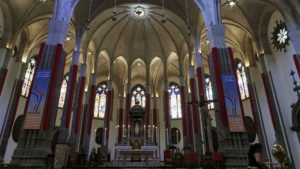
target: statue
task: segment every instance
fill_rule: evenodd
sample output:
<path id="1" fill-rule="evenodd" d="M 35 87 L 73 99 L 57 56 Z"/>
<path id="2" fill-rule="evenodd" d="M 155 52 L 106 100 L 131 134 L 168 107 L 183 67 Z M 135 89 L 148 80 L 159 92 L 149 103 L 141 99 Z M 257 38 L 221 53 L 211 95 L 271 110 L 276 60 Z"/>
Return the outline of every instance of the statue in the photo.
<path id="1" fill-rule="evenodd" d="M 286 153 L 284 149 L 281 145 L 277 144 L 274 144 L 272 148 L 272 153 L 274 157 L 278 162 L 279 164 L 279 168 L 277 169 L 288 169 L 287 164 L 286 166 L 287 162 L 286 157 Z"/>
<path id="2" fill-rule="evenodd" d="M 96 150 L 94 147 L 91 152 L 90 158 L 90 162 L 93 163 L 97 162 L 96 161 L 96 157 L 97 155 Z"/>

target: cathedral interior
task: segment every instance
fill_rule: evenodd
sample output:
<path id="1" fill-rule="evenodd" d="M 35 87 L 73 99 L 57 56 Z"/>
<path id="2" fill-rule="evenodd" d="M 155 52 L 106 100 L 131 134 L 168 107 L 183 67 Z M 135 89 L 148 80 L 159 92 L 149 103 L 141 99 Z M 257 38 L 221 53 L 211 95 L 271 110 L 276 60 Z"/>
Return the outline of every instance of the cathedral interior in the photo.
<path id="1" fill-rule="evenodd" d="M 249 146 L 256 144 L 262 145 L 261 158 L 269 169 L 300 169 L 300 0 L 295 0 L 0 0 L 0 168 L 60 169 L 67 168 L 183 168 L 242 169 L 249 168 Z"/>

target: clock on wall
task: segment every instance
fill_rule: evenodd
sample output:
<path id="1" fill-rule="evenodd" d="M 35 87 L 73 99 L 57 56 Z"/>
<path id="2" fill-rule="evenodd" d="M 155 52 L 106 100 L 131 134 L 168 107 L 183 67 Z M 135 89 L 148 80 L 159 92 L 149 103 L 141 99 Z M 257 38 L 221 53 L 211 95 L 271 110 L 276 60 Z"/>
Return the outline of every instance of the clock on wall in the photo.
<path id="1" fill-rule="evenodd" d="M 289 40 L 288 31 L 285 22 L 281 21 L 276 21 L 276 26 L 274 27 L 274 31 L 272 33 L 272 38 L 271 38 L 274 49 L 282 51 L 283 49 L 285 53 L 287 51 L 286 47 L 289 46 Z"/>

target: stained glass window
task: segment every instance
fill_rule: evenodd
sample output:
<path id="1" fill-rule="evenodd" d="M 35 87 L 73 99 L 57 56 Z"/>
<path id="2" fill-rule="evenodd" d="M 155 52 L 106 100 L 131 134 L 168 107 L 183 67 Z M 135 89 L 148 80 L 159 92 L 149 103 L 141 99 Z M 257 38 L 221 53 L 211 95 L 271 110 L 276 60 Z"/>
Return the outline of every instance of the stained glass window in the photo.
<path id="1" fill-rule="evenodd" d="M 145 107 L 146 101 L 146 96 L 145 89 L 140 85 L 136 86 L 135 88 L 133 88 L 131 96 L 131 107 L 133 107 L 135 105 L 139 105 L 143 107 Z"/>
<path id="2" fill-rule="evenodd" d="M 181 118 L 182 116 L 181 107 L 180 90 L 177 84 L 173 83 L 170 83 L 169 91 L 169 95 L 170 99 L 169 97 L 170 110 L 171 118 L 175 119 L 177 118 Z"/>
<path id="3" fill-rule="evenodd" d="M 107 93 L 108 89 L 107 88 L 107 83 L 105 82 L 103 82 L 99 84 L 97 88 L 95 102 L 94 114 L 94 118 L 104 118 L 105 114 L 106 104 Z"/>
<path id="4" fill-rule="evenodd" d="M 247 84 L 247 80 L 245 72 L 245 68 L 242 62 L 239 62 L 237 65 L 237 75 L 239 88 L 241 96 L 241 99 L 245 99 L 249 97 L 249 93 Z"/>
<path id="5" fill-rule="evenodd" d="M 69 75 L 67 75 L 69 74 L 65 75 L 63 80 L 60 92 L 59 102 L 58 107 L 63 108 L 66 94 L 67 90 L 67 87 L 69 79 Z"/>
<path id="6" fill-rule="evenodd" d="M 213 96 L 212 85 L 210 78 L 206 78 L 205 80 L 206 88 L 206 99 L 209 100 L 213 100 Z M 208 108 L 209 110 L 214 109 L 214 104 L 215 103 L 211 102 L 209 103 L 208 104 Z"/>
<path id="7" fill-rule="evenodd" d="M 27 68 L 25 75 L 24 82 L 22 88 L 21 96 L 22 95 L 26 97 L 28 97 L 29 92 L 33 78 L 34 73 L 36 65 L 36 59 L 37 58 L 33 57 L 31 58 L 30 58 Z"/>

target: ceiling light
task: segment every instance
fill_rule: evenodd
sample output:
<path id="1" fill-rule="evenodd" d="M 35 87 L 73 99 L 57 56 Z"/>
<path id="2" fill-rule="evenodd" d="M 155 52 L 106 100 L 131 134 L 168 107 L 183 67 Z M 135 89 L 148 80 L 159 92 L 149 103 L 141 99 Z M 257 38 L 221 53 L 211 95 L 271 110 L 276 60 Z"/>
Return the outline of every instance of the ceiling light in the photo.
<path id="1" fill-rule="evenodd" d="M 39 1 L 45 3 L 47 0 L 41 0 Z"/>
<path id="2" fill-rule="evenodd" d="M 89 55 L 91 55 L 91 52 L 89 51 L 86 53 Z"/>
<path id="3" fill-rule="evenodd" d="M 236 6 L 238 1 L 239 0 L 226 0 L 228 1 L 228 5 L 232 8 Z"/>
<path id="4" fill-rule="evenodd" d="M 72 38 L 68 36 L 67 38 L 66 36 L 66 41 L 70 41 L 71 39 Z"/>
<path id="5" fill-rule="evenodd" d="M 134 10 L 135 14 L 135 16 L 138 18 L 143 18 L 145 15 L 145 9 L 143 9 L 143 8 L 139 6 L 140 7 L 135 8 L 135 12 Z"/>
<path id="6" fill-rule="evenodd" d="M 141 66 L 142 65 L 141 62 L 137 62 L 137 66 Z"/>

